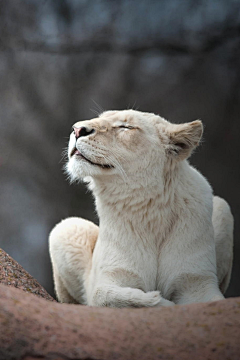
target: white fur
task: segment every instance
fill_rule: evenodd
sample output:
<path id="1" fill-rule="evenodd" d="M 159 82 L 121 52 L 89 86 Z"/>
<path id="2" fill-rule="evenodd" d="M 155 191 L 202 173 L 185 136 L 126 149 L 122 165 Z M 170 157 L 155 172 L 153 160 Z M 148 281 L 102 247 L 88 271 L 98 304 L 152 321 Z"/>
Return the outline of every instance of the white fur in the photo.
<path id="1" fill-rule="evenodd" d="M 57 295 L 61 302 L 76 302 L 96 306 L 126 307 L 159 306 L 218 300 L 224 298 L 218 286 L 224 293 L 230 280 L 232 261 L 233 219 L 229 208 L 225 201 L 212 195 L 212 190 L 206 179 L 186 161 L 200 140 L 202 133 L 202 125 L 200 121 L 180 125 L 172 124 L 157 115 L 130 110 L 104 112 L 99 118 L 74 124 L 76 128 L 84 127 L 95 132 L 87 136 L 80 136 L 77 141 L 73 132 L 70 137 L 67 169 L 72 181 L 85 178 L 94 195 L 101 228 L 85 220 L 77 218 L 66 219 L 55 227 L 50 235 L 50 249 Z M 80 156 L 70 154 L 75 146 L 92 164 Z"/>

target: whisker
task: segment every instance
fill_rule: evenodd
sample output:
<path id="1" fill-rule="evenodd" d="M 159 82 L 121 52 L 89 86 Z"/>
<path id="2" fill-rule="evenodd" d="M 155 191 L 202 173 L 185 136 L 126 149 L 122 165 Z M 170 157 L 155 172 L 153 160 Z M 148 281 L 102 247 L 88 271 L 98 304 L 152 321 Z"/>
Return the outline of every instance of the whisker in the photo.
<path id="1" fill-rule="evenodd" d="M 127 175 L 123 168 L 119 162 L 116 158 L 112 158 L 114 157 L 108 155 L 107 159 L 109 159 L 112 164 L 120 171 L 120 175 L 121 174 L 124 181 L 126 183 L 128 179 Z"/>
<path id="2" fill-rule="evenodd" d="M 111 165 L 115 167 L 119 172 L 121 176 L 125 183 L 127 183 L 128 177 L 123 167 L 120 163 L 118 159 L 120 159 L 125 162 L 125 158 L 117 151 L 111 151 L 111 152 L 103 146 L 102 147 L 99 143 L 96 147 L 96 144 L 93 148 L 90 143 L 85 142 L 84 146 L 91 154 L 91 160 L 94 162 L 98 163 L 99 159 L 99 158 L 103 158 L 105 163 L 104 165 Z"/>
<path id="3" fill-rule="evenodd" d="M 90 109 L 91 112 L 97 116 L 99 116 L 99 112 L 98 111 L 94 109 Z"/>
<path id="4" fill-rule="evenodd" d="M 138 110 L 139 108 L 139 106 L 136 107 L 137 100 L 135 100 L 132 107 L 132 110 Z"/>
<path id="5" fill-rule="evenodd" d="M 110 151 L 107 149 L 103 146 L 102 147 L 99 143 L 96 147 L 96 144 L 95 146 L 98 150 L 107 151 L 108 153 L 111 152 L 112 155 L 115 156 L 120 157 L 124 162 L 125 160 L 124 156 L 117 151 L 116 150 L 114 151 L 112 150 Z"/>
<path id="6" fill-rule="evenodd" d="M 104 109 L 99 105 L 101 104 L 99 104 L 93 99 L 90 100 L 95 104 L 97 112 L 98 117 L 102 112 L 104 112 Z"/>
<path id="7" fill-rule="evenodd" d="M 95 148 L 93 148 L 86 143 L 85 146 L 91 151 L 91 155 L 93 158 L 92 160 L 97 162 L 99 158 L 99 157 L 103 158 L 106 164 L 114 166 L 115 168 L 119 170 L 119 172 L 125 183 L 126 183 L 128 178 L 127 175 L 122 166 L 116 158 L 116 154 L 115 157 L 113 153 L 110 153 L 109 155 L 109 150 L 108 150 L 105 148 L 98 146 L 97 149 L 97 153 L 95 152 L 96 150 Z M 107 150 L 108 154 L 103 153 Z"/>
<path id="8" fill-rule="evenodd" d="M 63 149 L 59 163 L 61 163 L 65 158 L 67 161 L 68 155 L 68 147 L 64 148 L 66 149 Z"/>

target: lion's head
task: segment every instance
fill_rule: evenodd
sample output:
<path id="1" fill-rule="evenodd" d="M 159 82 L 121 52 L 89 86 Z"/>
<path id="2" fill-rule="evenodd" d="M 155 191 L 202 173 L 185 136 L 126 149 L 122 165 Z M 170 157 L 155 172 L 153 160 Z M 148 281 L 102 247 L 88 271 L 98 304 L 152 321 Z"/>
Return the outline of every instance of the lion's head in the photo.
<path id="1" fill-rule="evenodd" d="M 78 180 L 89 176 L 93 178 L 96 177 L 116 176 L 125 180 L 130 177 L 136 177 L 137 174 L 144 174 L 151 173 L 153 177 L 159 177 L 166 167 L 167 163 L 176 164 L 190 156 L 191 152 L 198 144 L 201 138 L 203 129 L 201 121 L 197 120 L 190 123 L 180 124 L 173 124 L 169 122 L 157 115 L 133 110 L 125 110 L 121 111 L 108 111 L 103 113 L 97 118 L 91 120 L 79 121 L 73 125 L 73 131 L 70 136 L 68 151 L 68 159 L 67 170 L 72 180 Z"/>

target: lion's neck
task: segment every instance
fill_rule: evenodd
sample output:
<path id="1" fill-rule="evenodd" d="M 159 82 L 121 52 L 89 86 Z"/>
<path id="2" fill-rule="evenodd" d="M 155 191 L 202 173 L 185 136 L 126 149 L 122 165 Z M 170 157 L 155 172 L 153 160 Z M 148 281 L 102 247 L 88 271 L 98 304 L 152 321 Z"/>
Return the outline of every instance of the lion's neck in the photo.
<path id="1" fill-rule="evenodd" d="M 165 176 L 163 182 L 159 176 L 155 181 L 146 183 L 138 181 L 137 176 L 132 179 L 132 181 L 124 183 L 112 178 L 111 182 L 98 179 L 94 179 L 92 185 L 92 190 L 95 197 L 97 210 L 100 220 L 100 227 L 104 227 L 110 224 L 116 228 L 122 224 L 129 222 L 135 227 L 140 228 L 142 227 L 151 229 L 157 221 L 157 224 L 161 223 L 161 227 L 164 227 L 164 219 L 169 218 L 170 214 L 174 214 L 174 203 L 176 195 L 179 171 L 176 167 L 173 169 L 169 169 L 165 172 Z"/>

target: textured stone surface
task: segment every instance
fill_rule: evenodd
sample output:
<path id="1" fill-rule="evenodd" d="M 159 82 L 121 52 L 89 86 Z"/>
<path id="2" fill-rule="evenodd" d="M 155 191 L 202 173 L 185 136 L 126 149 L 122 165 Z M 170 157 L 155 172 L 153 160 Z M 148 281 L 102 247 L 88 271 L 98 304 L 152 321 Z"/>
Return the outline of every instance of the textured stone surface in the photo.
<path id="1" fill-rule="evenodd" d="M 0 248 L 0 283 L 13 287 L 18 288 L 26 292 L 31 293 L 44 298 L 48 300 L 55 301 L 39 283 L 25 270 L 13 259 L 4 251 Z"/>
<path id="2" fill-rule="evenodd" d="M 183 360 L 188 359 L 217 360 L 239 360 L 240 354 L 239 330 L 240 326 L 240 298 L 234 298 L 212 303 L 196 304 L 166 308 L 144 309 L 122 309 L 96 308 L 78 305 L 70 305 L 51 302 L 24 293 L 16 289 L 0 285 L 0 319 L 1 323 L 0 342 L 0 358 L 5 360 L 16 359 L 26 360 L 35 359 L 109 359 L 140 360 L 169 359 Z"/>

